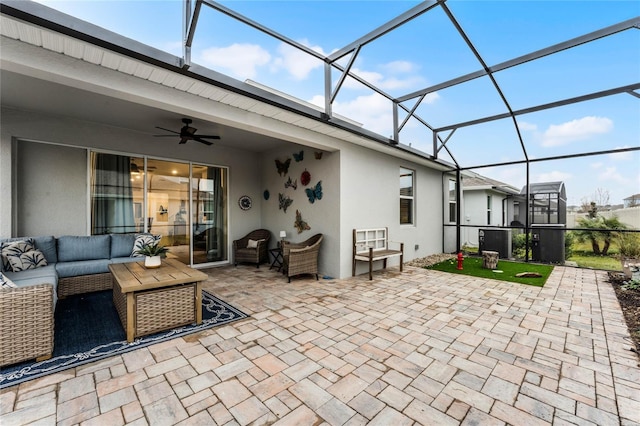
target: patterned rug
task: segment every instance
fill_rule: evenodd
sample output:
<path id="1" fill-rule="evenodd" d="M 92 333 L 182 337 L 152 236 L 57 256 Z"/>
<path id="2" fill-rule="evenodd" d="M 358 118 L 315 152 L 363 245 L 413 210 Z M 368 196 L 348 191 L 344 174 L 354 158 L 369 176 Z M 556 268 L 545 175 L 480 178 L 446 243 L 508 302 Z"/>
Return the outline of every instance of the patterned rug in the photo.
<path id="1" fill-rule="evenodd" d="M 72 296 L 58 301 L 55 313 L 54 354 L 51 359 L 39 362 L 25 362 L 0 368 L 0 389 L 16 385 L 26 381 L 109 357 L 122 354 L 130 351 L 248 317 L 249 316 L 205 291 L 202 292 L 202 323 L 198 325 L 188 325 L 136 339 L 129 344 L 126 340 L 126 336 L 112 301 L 112 292 L 109 290 L 87 294 Z"/>

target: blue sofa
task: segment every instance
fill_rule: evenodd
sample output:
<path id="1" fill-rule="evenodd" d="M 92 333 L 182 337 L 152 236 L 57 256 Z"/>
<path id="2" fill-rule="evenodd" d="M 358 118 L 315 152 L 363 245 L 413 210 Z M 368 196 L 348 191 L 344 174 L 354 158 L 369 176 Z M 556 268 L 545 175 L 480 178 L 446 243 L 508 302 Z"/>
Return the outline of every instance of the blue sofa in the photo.
<path id="1" fill-rule="evenodd" d="M 112 234 L 91 236 L 63 236 L 56 238 L 52 236 L 31 237 L 36 248 L 42 252 L 47 262 L 45 266 L 18 272 L 4 270 L 3 262 L 0 262 L 1 273 L 15 283 L 16 288 L 0 288 L 0 366 L 11 364 L 31 359 L 43 360 L 51 357 L 53 349 L 54 313 L 57 300 L 70 295 L 112 289 L 112 279 L 107 265 L 114 263 L 142 261 L 143 257 L 131 257 L 136 234 Z M 0 239 L 0 243 L 22 240 L 28 237 Z"/>

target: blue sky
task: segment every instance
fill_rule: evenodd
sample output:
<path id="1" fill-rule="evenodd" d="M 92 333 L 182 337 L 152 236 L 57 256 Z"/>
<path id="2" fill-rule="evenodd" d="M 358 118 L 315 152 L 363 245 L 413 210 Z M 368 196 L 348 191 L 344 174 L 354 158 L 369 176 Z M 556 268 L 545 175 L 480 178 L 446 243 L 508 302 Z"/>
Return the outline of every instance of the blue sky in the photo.
<path id="1" fill-rule="evenodd" d="M 466 1 L 448 0 L 447 5 L 488 66 L 639 16 L 640 1 Z M 442 9 L 438 7 L 361 49 L 352 71 L 396 98 L 482 68 Z M 194 40 L 192 61 L 243 81 L 251 80 L 323 106 L 324 85 L 322 62 L 211 9 L 204 6 Z M 602 90 L 640 82 L 640 30 L 631 30 L 494 74 L 512 110 L 516 110 Z M 520 116 L 516 119 L 529 159 L 640 146 L 640 99 L 624 94 Z M 231 9 L 325 55 L 344 46 L 419 3 L 412 1 L 261 1 L 220 1 Z M 177 0 L 39 1 L 44 4 L 168 52 L 181 56 L 182 1 Z M 601 188 L 609 192 L 612 205 L 640 191 L 640 151 L 621 154 L 583 157 L 568 160 L 532 163 L 530 174 L 532 182 L 564 180 L 570 204 L 578 205 Z M 506 112 L 506 106 L 487 77 L 429 94 L 418 109 L 418 114 L 432 126 L 439 127 Z M 521 160 L 525 157 L 511 119 L 457 129 L 447 144 L 462 167 Z M 392 133 L 392 109 L 389 101 L 349 78 L 335 100 L 334 112 L 362 123 L 363 127 L 389 137 Z M 411 119 L 400 134 L 401 142 L 433 154 L 431 132 Z M 525 181 L 526 171 L 523 165 L 476 169 L 480 173 L 521 188 Z"/>

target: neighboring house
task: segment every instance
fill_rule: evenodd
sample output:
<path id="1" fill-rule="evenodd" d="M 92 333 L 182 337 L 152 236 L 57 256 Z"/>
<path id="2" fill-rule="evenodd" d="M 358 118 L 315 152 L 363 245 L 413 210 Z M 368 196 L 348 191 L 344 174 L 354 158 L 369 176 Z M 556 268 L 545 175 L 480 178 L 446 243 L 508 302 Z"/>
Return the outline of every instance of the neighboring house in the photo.
<path id="1" fill-rule="evenodd" d="M 11 7 L 22 8 L 19 19 L 3 12 L 1 80 L 2 96 L 0 147 L 0 237 L 47 235 L 82 235 L 146 230 L 163 235 L 163 239 L 180 258 L 194 265 L 208 266 L 230 264 L 231 242 L 260 227 L 272 231 L 271 248 L 284 230 L 288 240 L 301 241 L 318 232 L 325 235 L 320 257 L 320 274 L 340 278 L 351 275 L 352 228 L 389 227 L 390 240 L 405 242 L 405 261 L 443 251 L 443 172 L 452 167 L 403 146 L 381 141 L 364 130 L 355 132 L 335 118 L 328 122 L 319 112 L 301 105 L 292 108 L 291 101 L 195 65 L 183 69 L 181 59 L 31 2 L 15 2 Z M 222 136 L 210 146 L 195 141 L 179 144 L 180 137 L 162 129 L 180 131 L 182 117 L 191 118 L 198 134 Z M 297 210 L 310 229 L 295 228 Z M 310 172 L 308 186 L 303 186 L 303 172 Z M 494 216 L 500 221 L 499 201 Z M 292 203 L 285 209 L 287 197 Z"/>
<path id="2" fill-rule="evenodd" d="M 632 195 L 631 196 L 623 199 L 623 208 L 628 208 L 633 207 L 640 206 L 640 193 Z"/>
<path id="3" fill-rule="evenodd" d="M 519 193 L 518 189 L 505 183 L 474 173 L 466 172 L 462 179 L 463 200 L 462 211 L 462 224 L 471 227 L 464 227 L 462 233 L 462 240 L 465 245 L 478 246 L 478 233 L 480 228 L 488 226 L 509 226 L 514 219 L 514 195 Z"/>

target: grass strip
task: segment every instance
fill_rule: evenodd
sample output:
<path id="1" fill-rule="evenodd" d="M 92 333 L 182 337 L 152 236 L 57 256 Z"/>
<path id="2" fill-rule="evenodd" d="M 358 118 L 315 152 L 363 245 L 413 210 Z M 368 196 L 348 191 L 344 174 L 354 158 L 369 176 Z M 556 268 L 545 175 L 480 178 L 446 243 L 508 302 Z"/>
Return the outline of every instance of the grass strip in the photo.
<path id="1" fill-rule="evenodd" d="M 448 260 L 426 267 L 426 269 L 431 269 L 446 272 L 472 276 L 476 277 L 493 279 L 541 287 L 545 284 L 548 277 L 553 269 L 553 265 L 546 265 L 499 260 L 496 271 L 486 269 L 482 267 L 482 258 L 474 257 L 469 257 L 464 259 L 462 271 L 457 269 L 457 259 Z M 516 277 L 516 274 L 525 272 L 538 272 L 542 277 L 536 278 Z"/>

